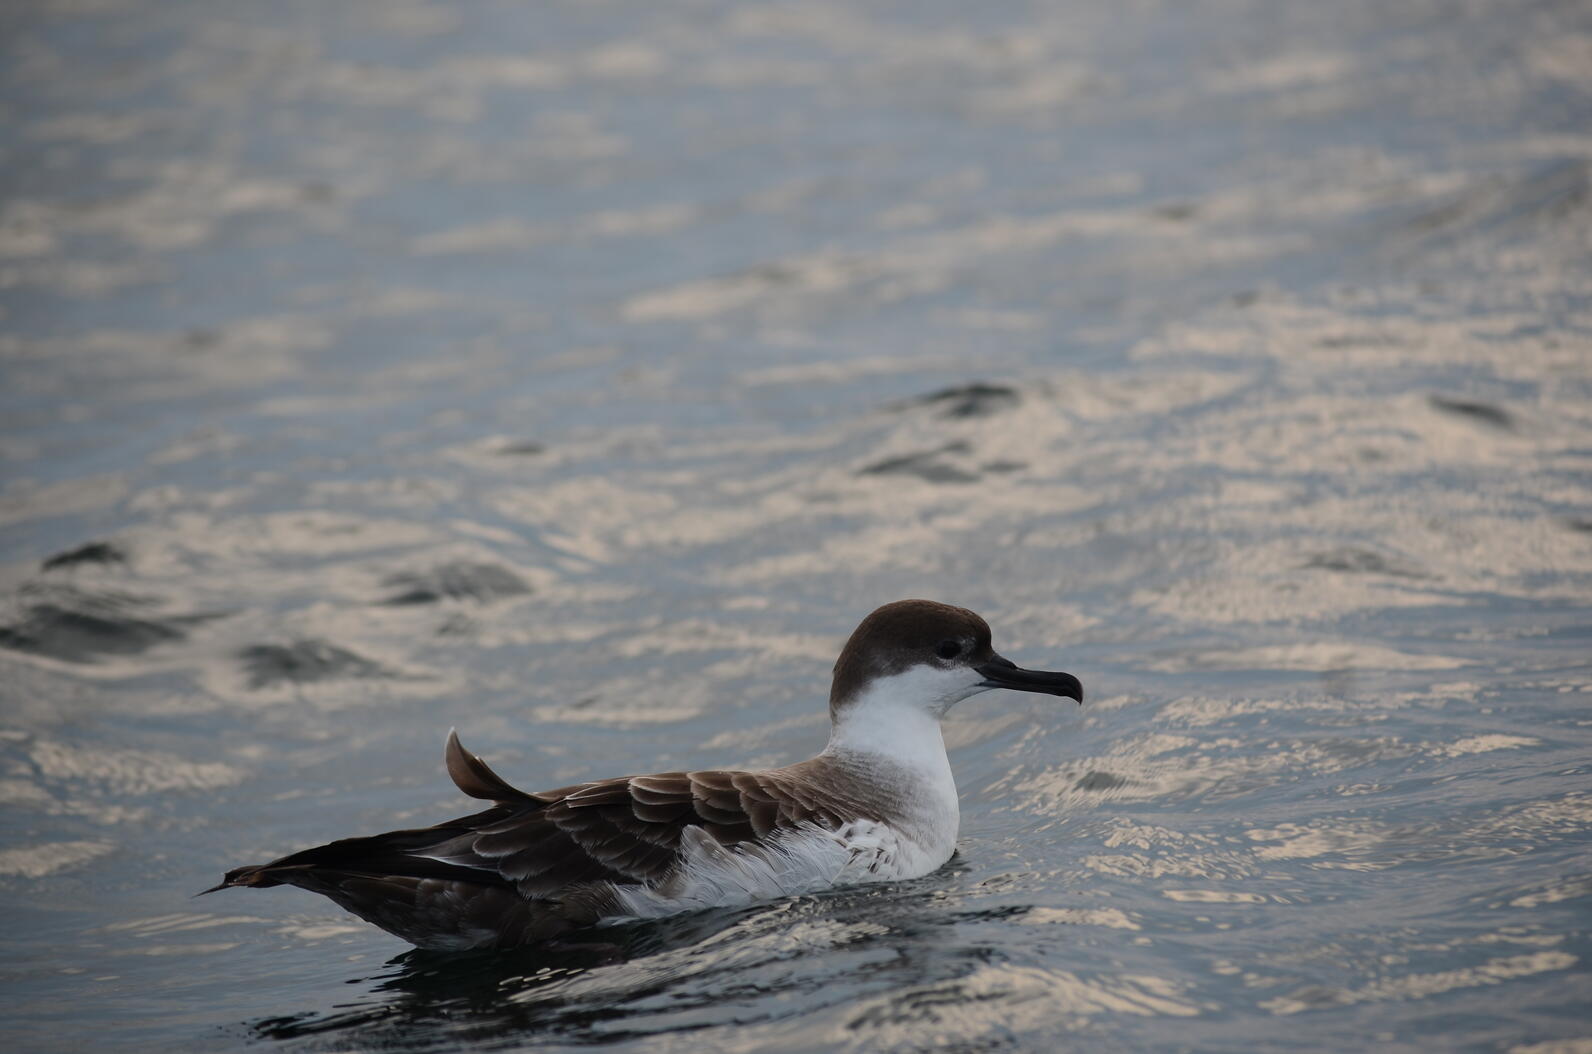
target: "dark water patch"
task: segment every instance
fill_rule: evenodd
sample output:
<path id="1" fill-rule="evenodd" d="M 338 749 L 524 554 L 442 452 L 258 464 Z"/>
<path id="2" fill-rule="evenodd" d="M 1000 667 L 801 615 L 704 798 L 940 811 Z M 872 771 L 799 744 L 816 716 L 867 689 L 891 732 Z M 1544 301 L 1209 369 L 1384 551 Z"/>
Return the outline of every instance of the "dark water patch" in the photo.
<path id="1" fill-rule="evenodd" d="M 495 449 L 495 453 L 501 456 L 532 456 L 544 453 L 546 448 L 543 444 L 528 440 L 505 441 Z"/>
<path id="2" fill-rule="evenodd" d="M 1551 219 L 1560 219 L 1584 211 L 1592 200 L 1592 163 L 1583 159 L 1572 162 L 1566 162 L 1551 174 L 1550 185 L 1542 206 L 1543 213 Z"/>
<path id="3" fill-rule="evenodd" d="M 1007 999 L 1006 993 L 969 991 L 962 982 L 952 982 L 940 987 L 911 991 L 892 997 L 883 1005 L 872 1007 L 853 1017 L 848 1023 L 848 1028 L 855 1030 L 878 1029 L 885 1026 L 919 1025 L 938 1026 L 957 1016 L 957 1010 L 972 1004 Z M 977 1050 L 1016 1049 L 1016 1043 L 1000 1042 L 958 1049 Z"/>
<path id="4" fill-rule="evenodd" d="M 436 629 L 436 635 L 442 637 L 467 637 L 476 632 L 480 625 L 478 621 L 466 615 L 457 613 L 447 617 Z"/>
<path id="5" fill-rule="evenodd" d="M 247 1033 L 257 1039 L 289 1041 L 333 1034 L 361 1037 L 353 1049 L 420 1049 L 437 1043 L 435 1037 L 417 1043 L 413 1030 L 421 1025 L 423 1037 L 441 1020 L 455 1020 L 475 1033 L 478 1039 L 534 1031 L 547 1025 L 546 1017 L 523 1003 L 539 989 L 561 983 L 612 960 L 612 945 L 588 950 L 576 944 L 513 951 L 446 954 L 412 950 L 386 962 L 391 972 L 377 980 L 369 1000 L 344 1005 L 329 1012 L 306 1012 L 262 1018 L 245 1025 Z"/>
<path id="6" fill-rule="evenodd" d="M 123 550 L 111 543 L 105 542 L 91 542 L 70 550 L 63 551 L 43 561 L 41 567 L 45 571 L 85 564 L 108 564 L 125 562 L 127 556 Z"/>
<path id="7" fill-rule="evenodd" d="M 1086 791 L 1102 791 L 1115 789 L 1128 785 L 1128 779 L 1100 770 L 1091 770 L 1073 784 L 1076 789 Z"/>
<path id="8" fill-rule="evenodd" d="M 937 893 L 960 868 L 954 862 L 935 876 L 885 887 L 852 887 L 740 909 L 704 911 L 583 931 L 556 943 L 502 952 L 407 952 L 386 962 L 382 974 L 348 980 L 365 992 L 333 1006 L 260 1018 L 243 1027 L 255 1039 L 292 1042 L 336 1037 L 337 1050 L 417 1050 L 468 1042 L 473 1050 L 561 1042 L 607 1046 L 625 1040 L 643 1044 L 660 1034 L 789 1019 L 848 1002 L 865 989 L 948 982 L 973 971 L 987 952 L 982 948 L 934 954 L 949 926 L 988 923 L 1007 928 L 1025 906 L 947 913 Z M 791 932 L 831 933 L 834 945 L 815 944 L 803 954 L 792 956 Z"/>
<path id="9" fill-rule="evenodd" d="M 1564 519 L 1565 526 L 1572 530 L 1585 533 L 1592 533 L 1592 517 L 1569 517 Z"/>
<path id="10" fill-rule="evenodd" d="M 206 328 L 193 328 L 184 333 L 182 343 L 183 349 L 192 352 L 203 352 L 215 349 L 221 345 L 225 336 L 219 331 Z"/>
<path id="11" fill-rule="evenodd" d="M 928 406 L 938 410 L 940 416 L 951 418 L 966 418 L 987 417 L 1016 407 L 1021 399 L 1016 390 L 1008 386 L 975 382 L 969 384 L 947 388 L 910 400 L 905 406 Z"/>
<path id="12" fill-rule="evenodd" d="M 1028 467 L 1028 463 L 1019 461 L 1012 461 L 999 460 L 986 463 L 980 466 L 983 471 L 998 474 L 1004 474 L 1022 471 Z"/>
<path id="13" fill-rule="evenodd" d="M 1421 572 L 1372 550 L 1348 547 L 1313 554 L 1301 567 L 1308 569 L 1319 569 L 1351 574 L 1379 574 L 1407 578 L 1423 578 L 1427 576 Z"/>
<path id="14" fill-rule="evenodd" d="M 1592 198 L 1592 162 L 1578 158 L 1571 160 L 1561 159 L 1534 166 L 1519 176 L 1504 184 L 1485 213 L 1486 219 L 1499 221 L 1507 225 L 1515 225 L 1524 220 L 1561 221 L 1583 210 Z"/>
<path id="15" fill-rule="evenodd" d="M 442 565 L 423 573 L 400 573 L 387 578 L 383 584 L 401 590 L 382 603 L 395 606 L 435 603 L 447 600 L 467 600 L 483 602 L 503 597 L 522 595 L 532 592 L 530 587 L 513 573 L 498 565 L 459 562 Z"/>
<path id="16" fill-rule="evenodd" d="M 305 639 L 282 645 L 255 645 L 241 650 L 238 654 L 251 689 L 260 689 L 286 684 L 305 684 L 338 679 L 355 679 L 391 676 L 391 672 L 379 664 L 353 652 L 321 640 Z"/>
<path id="17" fill-rule="evenodd" d="M 1195 204 L 1188 202 L 1174 202 L 1159 206 L 1152 210 L 1152 214 L 1158 218 L 1165 220 L 1179 222 L 1190 220 L 1198 214 L 1198 209 Z"/>
<path id="18" fill-rule="evenodd" d="M 1470 421 L 1503 430 L 1513 430 L 1514 424 L 1512 416 L 1506 411 L 1489 403 L 1434 395 L 1429 397 L 1429 403 L 1434 409 L 1461 417 Z"/>
<path id="19" fill-rule="evenodd" d="M 96 594 L 64 589 L 34 589 L 29 592 L 42 598 L 27 605 L 19 619 L 0 628 L 0 647 L 74 663 L 89 663 L 102 656 L 139 654 L 162 644 L 184 640 L 189 626 L 220 616 L 209 614 L 173 616 L 144 613 L 159 603 L 153 598 L 108 593 Z"/>
<path id="20" fill-rule="evenodd" d="M 1561 159 L 1530 167 L 1513 176 L 1485 179 L 1434 206 L 1427 207 L 1403 223 L 1404 229 L 1416 235 L 1449 237 L 1497 230 L 1512 238 L 1542 222 L 1561 222 L 1582 212 L 1592 198 L 1592 164 L 1582 159 Z"/>
<path id="21" fill-rule="evenodd" d="M 1322 690 L 1326 695 L 1340 699 L 1349 699 L 1353 697 L 1357 689 L 1359 679 L 1353 670 L 1341 668 L 1322 672 L 1320 680 Z"/>
<path id="22" fill-rule="evenodd" d="M 1322 337 L 1315 342 L 1318 347 L 1336 350 L 1371 348 L 1382 348 L 1395 346 L 1399 343 L 1396 338 L 1386 333 L 1366 332 L 1367 333 L 1334 334 Z"/>
<path id="23" fill-rule="evenodd" d="M 968 453 L 971 447 L 964 442 L 955 442 L 933 450 L 884 459 L 859 469 L 858 475 L 880 475 L 909 476 L 933 483 L 966 483 L 978 481 L 979 476 L 942 460 L 943 455 L 949 453 Z"/>
<path id="24" fill-rule="evenodd" d="M 348 982 L 371 984 L 366 999 L 346 1002 L 327 1011 L 308 1011 L 258 1019 L 243 1026 L 256 1039 L 288 1041 L 338 1034 L 356 1050 L 421 1050 L 438 1043 L 434 1030 L 440 1021 L 450 1021 L 477 1042 L 500 1044 L 513 1038 L 552 1035 L 613 1039 L 613 1023 L 645 1012 L 634 1005 L 670 986 L 667 974 L 651 976 L 649 960 L 682 955 L 714 939 L 760 908 L 737 911 L 710 911 L 583 932 L 559 941 L 515 950 L 454 953 L 412 950 L 389 959 L 381 975 Z M 613 983 L 590 986 L 586 992 L 567 992 L 569 981 L 592 982 L 591 971 L 609 967 Z M 591 1031 L 600 1024 L 608 1025 L 600 1034 Z"/>
<path id="25" fill-rule="evenodd" d="M 1407 221 L 1406 225 L 1412 232 L 1425 233 L 1439 230 L 1452 225 L 1467 217 L 1472 211 L 1468 202 L 1461 200 L 1447 203 L 1424 211 Z"/>

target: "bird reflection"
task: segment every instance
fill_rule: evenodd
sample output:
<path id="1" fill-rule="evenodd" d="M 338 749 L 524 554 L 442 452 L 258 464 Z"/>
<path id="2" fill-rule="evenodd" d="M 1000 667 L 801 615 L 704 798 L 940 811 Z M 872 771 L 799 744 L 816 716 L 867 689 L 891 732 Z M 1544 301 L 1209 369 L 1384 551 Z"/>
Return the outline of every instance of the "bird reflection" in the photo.
<path id="1" fill-rule="evenodd" d="M 580 999 L 568 999 L 559 993 L 568 982 L 603 968 L 623 969 L 630 964 L 664 952 L 688 948 L 734 926 L 746 912 L 707 912 L 656 922 L 606 928 L 569 940 L 504 951 L 452 953 L 413 949 L 388 960 L 366 999 L 327 1010 L 257 1020 L 248 1029 L 259 1039 L 289 1040 L 340 1032 L 353 1049 L 378 1050 L 421 1049 L 439 1042 L 439 1032 L 463 1032 L 475 1039 L 549 1030 L 580 1032 L 591 1019 L 612 1013 L 594 1005 L 583 1012 Z"/>
<path id="2" fill-rule="evenodd" d="M 988 921 L 988 911 L 955 911 L 959 897 L 945 895 L 964 868 L 955 858 L 942 872 L 888 889 L 857 887 L 733 911 L 709 911 L 593 930 L 563 942 L 499 952 L 448 953 L 413 949 L 386 961 L 382 975 L 349 983 L 370 985 L 363 997 L 340 1005 L 249 1022 L 246 1029 L 255 1039 L 285 1041 L 336 1035 L 338 1049 L 380 1051 L 433 1049 L 532 1035 L 575 1043 L 611 1043 L 626 1036 L 699 1028 L 732 1011 L 743 1021 L 748 1005 L 740 996 L 756 992 L 769 1017 L 855 999 L 859 994 L 948 981 L 968 974 L 992 954 L 992 949 L 947 941 L 955 923 Z M 779 992 L 805 995 L 803 1001 L 768 999 Z M 809 954 L 839 947 L 845 954 Z"/>

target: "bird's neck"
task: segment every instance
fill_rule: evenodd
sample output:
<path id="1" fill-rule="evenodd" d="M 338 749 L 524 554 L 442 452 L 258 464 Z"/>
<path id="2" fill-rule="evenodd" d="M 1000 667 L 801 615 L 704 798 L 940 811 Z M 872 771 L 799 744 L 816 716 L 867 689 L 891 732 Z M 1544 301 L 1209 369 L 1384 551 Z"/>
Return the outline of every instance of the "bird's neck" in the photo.
<path id="1" fill-rule="evenodd" d="M 954 850 L 959 826 L 959 799 L 937 716 L 918 704 L 880 692 L 855 698 L 835 709 L 829 743 L 817 760 L 834 766 L 884 801 L 893 802 L 898 814 L 892 822 L 901 838 L 918 847 L 931 869 L 944 862 Z"/>
<path id="2" fill-rule="evenodd" d="M 823 755 L 831 758 L 880 759 L 931 777 L 950 779 L 949 764 L 938 717 L 919 704 L 900 697 L 891 691 L 892 686 L 886 679 L 833 708 L 831 734 Z"/>

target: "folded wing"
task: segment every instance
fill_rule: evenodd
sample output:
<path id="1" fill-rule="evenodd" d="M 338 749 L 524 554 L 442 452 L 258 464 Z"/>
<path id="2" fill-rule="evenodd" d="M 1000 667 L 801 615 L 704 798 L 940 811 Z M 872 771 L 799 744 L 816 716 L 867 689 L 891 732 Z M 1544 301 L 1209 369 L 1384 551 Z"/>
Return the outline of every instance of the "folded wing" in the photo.
<path id="1" fill-rule="evenodd" d="M 652 883 L 665 879 L 679 858 L 684 830 L 695 826 L 727 848 L 803 824 L 834 826 L 842 823 L 843 803 L 824 801 L 783 772 L 700 771 L 663 773 L 603 780 L 530 794 L 511 787 L 451 735 L 447 750 L 448 769 L 462 792 L 497 803 L 494 809 L 470 818 L 464 831 L 453 824 L 439 825 L 436 843 L 412 851 L 430 861 L 477 870 L 512 884 L 528 899 L 558 899 L 590 883 Z"/>

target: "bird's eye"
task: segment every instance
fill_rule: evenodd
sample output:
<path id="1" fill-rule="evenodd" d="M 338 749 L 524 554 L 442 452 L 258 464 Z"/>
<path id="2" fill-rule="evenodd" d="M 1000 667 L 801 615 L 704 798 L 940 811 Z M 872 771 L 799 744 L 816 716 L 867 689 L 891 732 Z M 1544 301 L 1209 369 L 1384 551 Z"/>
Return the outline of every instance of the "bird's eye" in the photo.
<path id="1" fill-rule="evenodd" d="M 935 650 L 937 655 L 941 658 L 949 660 L 957 657 L 960 653 L 962 649 L 960 642 L 952 640 L 946 640 L 938 644 Z"/>

